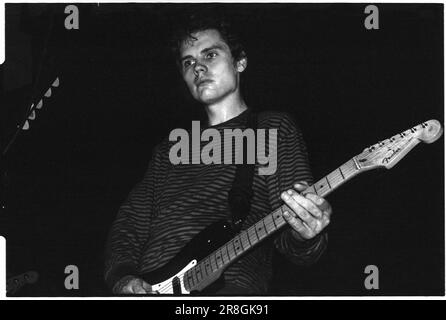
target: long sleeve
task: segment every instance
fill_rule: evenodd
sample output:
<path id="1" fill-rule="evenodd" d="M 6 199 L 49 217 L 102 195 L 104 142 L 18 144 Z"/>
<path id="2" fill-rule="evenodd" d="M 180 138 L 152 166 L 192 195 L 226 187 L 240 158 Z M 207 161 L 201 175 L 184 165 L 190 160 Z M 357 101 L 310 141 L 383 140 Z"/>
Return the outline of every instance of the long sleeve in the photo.
<path id="1" fill-rule="evenodd" d="M 269 190 L 270 202 L 274 210 L 283 204 L 283 202 L 280 197 L 281 192 L 292 188 L 295 183 L 299 181 L 305 181 L 312 185 L 313 179 L 310 168 L 306 146 L 301 132 L 289 114 L 282 114 L 281 116 L 277 144 L 277 170 L 275 174 L 266 177 Z M 300 241 L 293 236 L 291 228 L 286 226 L 284 230 L 275 238 L 274 242 L 276 249 L 294 263 L 298 265 L 309 265 L 315 262 L 321 255 L 324 251 L 327 245 L 327 234 L 324 232 L 312 239 Z"/>
<path id="2" fill-rule="evenodd" d="M 112 226 L 108 236 L 105 253 L 105 281 L 109 288 L 113 288 L 114 284 L 125 275 L 136 275 L 138 263 L 144 245 L 149 237 L 151 216 L 153 211 L 156 166 L 159 166 L 159 156 L 156 147 L 143 179 L 135 186 L 119 209 L 118 213 Z"/>

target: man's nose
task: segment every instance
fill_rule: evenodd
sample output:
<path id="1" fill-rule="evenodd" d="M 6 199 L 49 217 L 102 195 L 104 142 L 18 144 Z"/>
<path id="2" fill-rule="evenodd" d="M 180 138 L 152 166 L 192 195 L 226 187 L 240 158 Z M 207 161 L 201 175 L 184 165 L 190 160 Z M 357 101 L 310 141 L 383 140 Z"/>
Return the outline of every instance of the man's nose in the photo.
<path id="1" fill-rule="evenodd" d="M 207 70 L 207 66 L 203 63 L 197 61 L 194 68 L 194 72 L 197 77 L 200 73 L 201 72 L 206 72 Z"/>

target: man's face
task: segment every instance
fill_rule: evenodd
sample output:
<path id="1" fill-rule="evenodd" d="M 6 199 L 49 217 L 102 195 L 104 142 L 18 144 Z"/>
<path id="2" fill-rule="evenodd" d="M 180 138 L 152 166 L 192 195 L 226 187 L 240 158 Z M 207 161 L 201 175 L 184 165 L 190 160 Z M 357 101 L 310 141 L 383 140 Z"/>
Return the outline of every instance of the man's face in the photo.
<path id="1" fill-rule="evenodd" d="M 222 100 L 239 89 L 239 72 L 243 71 L 246 65 L 246 60 L 240 61 L 235 65 L 230 49 L 221 37 L 219 31 L 212 29 L 194 33 L 192 36 L 198 40 L 193 40 L 184 41 L 180 49 L 180 62 L 182 75 L 193 97 L 198 101 L 208 105 Z"/>

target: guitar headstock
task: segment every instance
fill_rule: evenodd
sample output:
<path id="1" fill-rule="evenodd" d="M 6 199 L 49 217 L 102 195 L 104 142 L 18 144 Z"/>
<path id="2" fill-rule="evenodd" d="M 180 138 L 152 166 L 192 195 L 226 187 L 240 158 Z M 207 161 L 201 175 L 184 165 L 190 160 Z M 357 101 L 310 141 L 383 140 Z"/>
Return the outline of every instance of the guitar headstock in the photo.
<path id="1" fill-rule="evenodd" d="M 397 163 L 414 147 L 421 142 L 428 143 L 432 143 L 441 137 L 443 130 L 439 121 L 435 120 L 429 120 L 396 135 L 388 139 L 379 142 L 363 150 L 363 152 L 355 157 L 357 164 L 361 170 L 368 170 L 380 167 L 384 167 L 388 169 L 392 168 Z"/>

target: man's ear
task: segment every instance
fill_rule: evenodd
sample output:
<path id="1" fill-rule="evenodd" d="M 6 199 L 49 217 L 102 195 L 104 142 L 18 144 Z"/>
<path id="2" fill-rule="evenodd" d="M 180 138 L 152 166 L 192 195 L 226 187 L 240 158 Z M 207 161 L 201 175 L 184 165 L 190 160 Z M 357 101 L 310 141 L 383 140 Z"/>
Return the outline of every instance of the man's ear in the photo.
<path id="1" fill-rule="evenodd" d="M 244 51 L 240 55 L 240 57 L 236 64 L 236 68 L 238 72 L 242 72 L 247 68 L 247 64 L 248 62 L 247 57 Z"/>

